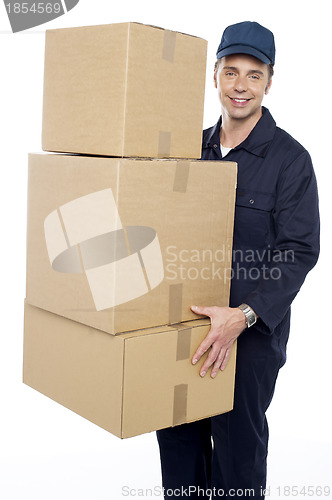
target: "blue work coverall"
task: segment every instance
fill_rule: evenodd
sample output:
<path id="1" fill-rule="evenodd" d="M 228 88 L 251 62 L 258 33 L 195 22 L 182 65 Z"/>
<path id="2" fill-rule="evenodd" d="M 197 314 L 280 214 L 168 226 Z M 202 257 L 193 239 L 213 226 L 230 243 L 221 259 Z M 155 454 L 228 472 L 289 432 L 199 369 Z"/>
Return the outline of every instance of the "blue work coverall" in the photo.
<path id="1" fill-rule="evenodd" d="M 160 451 L 165 498 L 174 498 L 174 490 L 184 498 L 210 498 L 202 492 L 211 489 L 216 499 L 224 496 L 263 498 L 266 484 L 266 463 L 268 440 L 268 427 L 265 414 L 272 398 L 279 369 L 286 362 L 286 348 L 290 324 L 290 307 L 308 272 L 316 263 L 319 252 L 319 219 L 317 186 L 310 156 L 306 150 L 288 134 L 277 126 L 269 111 L 263 107 L 262 116 L 248 137 L 225 156 L 223 160 L 238 162 L 238 177 L 235 212 L 230 307 L 236 307 L 242 303 L 248 303 L 259 317 L 257 323 L 238 337 L 237 366 L 235 386 L 234 409 L 230 412 L 207 419 L 162 430 L 157 432 Z M 220 138 L 221 117 L 215 126 L 203 132 L 202 159 L 221 161 Z M 200 304 L 210 306 L 215 304 Z"/>

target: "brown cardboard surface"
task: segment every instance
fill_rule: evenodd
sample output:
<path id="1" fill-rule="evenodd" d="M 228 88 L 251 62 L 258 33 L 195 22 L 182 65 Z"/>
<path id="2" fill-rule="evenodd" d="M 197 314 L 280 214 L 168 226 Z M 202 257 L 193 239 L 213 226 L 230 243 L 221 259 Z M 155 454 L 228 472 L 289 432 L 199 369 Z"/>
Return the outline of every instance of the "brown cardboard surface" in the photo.
<path id="1" fill-rule="evenodd" d="M 190 304 L 228 306 L 236 178 L 236 164 L 227 162 L 186 161 L 184 174 L 178 172 L 183 168 L 183 161 L 128 159 L 51 154 L 30 154 L 29 159 L 28 226 L 27 247 L 27 299 L 31 304 L 112 334 L 195 319 L 196 315 L 190 311 Z"/>
<path id="2" fill-rule="evenodd" d="M 44 85 L 42 145 L 44 150 L 51 151 L 85 153 L 99 155 L 152 157 L 200 158 L 201 147 L 207 42 L 197 37 L 136 23 L 115 24 L 51 30 L 46 31 Z"/>
<path id="3" fill-rule="evenodd" d="M 209 321 L 205 319 L 189 322 L 176 328 L 162 327 L 113 336 L 30 305 L 25 303 L 24 359 L 23 382 L 94 423 L 119 437 L 125 438 L 190 421 L 196 420 L 231 410 L 233 406 L 236 346 L 234 346 L 231 357 L 224 372 L 220 372 L 213 380 L 208 373 L 203 379 L 198 375 L 203 359 L 195 367 L 191 363 L 191 358 L 199 344 L 210 330 Z M 177 359 L 179 337 L 183 331 L 190 332 L 188 358 Z"/>

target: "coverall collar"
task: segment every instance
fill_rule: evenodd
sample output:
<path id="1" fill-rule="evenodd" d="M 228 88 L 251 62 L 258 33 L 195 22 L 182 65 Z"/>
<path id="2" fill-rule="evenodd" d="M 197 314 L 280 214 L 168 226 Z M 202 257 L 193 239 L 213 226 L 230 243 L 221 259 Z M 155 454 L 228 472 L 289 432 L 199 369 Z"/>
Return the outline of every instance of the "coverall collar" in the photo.
<path id="1" fill-rule="evenodd" d="M 233 151 L 241 149 L 244 149 L 250 153 L 260 157 L 265 157 L 270 144 L 274 136 L 276 128 L 276 123 L 273 118 L 268 109 L 262 106 L 262 116 L 247 138 L 240 144 L 233 149 Z M 219 148 L 220 140 L 220 130 L 222 122 L 222 118 L 221 115 L 215 126 L 211 128 L 211 130 L 204 139 L 203 143 L 203 147 L 213 147 L 216 143 Z"/>

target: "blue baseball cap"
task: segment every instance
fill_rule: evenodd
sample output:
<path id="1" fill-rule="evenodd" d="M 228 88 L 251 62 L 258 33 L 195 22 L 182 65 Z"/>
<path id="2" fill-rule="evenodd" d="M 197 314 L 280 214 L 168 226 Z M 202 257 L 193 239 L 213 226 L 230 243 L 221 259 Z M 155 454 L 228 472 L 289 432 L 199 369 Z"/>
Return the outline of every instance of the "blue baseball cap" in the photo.
<path id="1" fill-rule="evenodd" d="M 256 22 L 245 21 L 227 27 L 222 36 L 220 44 L 217 51 L 217 60 L 225 56 L 239 53 L 251 55 L 257 58 L 266 64 L 275 63 L 275 49 L 274 36 L 272 32 L 258 23 Z"/>

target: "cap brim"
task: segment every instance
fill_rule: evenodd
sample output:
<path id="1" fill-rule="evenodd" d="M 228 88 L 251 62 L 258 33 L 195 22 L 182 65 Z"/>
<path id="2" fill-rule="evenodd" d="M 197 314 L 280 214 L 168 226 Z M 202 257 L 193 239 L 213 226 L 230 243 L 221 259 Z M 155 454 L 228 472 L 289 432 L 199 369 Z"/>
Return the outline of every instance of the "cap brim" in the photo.
<path id="1" fill-rule="evenodd" d="M 217 53 L 217 59 L 219 59 L 223 57 L 228 55 L 239 54 L 247 54 L 253 56 L 257 58 L 261 61 L 266 64 L 269 64 L 273 62 L 266 55 L 250 46 L 240 45 L 234 45 L 229 47 L 228 47 L 218 52 Z"/>

